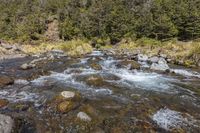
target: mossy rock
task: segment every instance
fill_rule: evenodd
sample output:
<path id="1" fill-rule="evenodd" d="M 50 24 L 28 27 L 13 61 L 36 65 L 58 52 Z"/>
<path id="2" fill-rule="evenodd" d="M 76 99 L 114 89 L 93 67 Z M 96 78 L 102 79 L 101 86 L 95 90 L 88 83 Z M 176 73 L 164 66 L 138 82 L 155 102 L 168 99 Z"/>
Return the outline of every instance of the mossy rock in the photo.
<path id="1" fill-rule="evenodd" d="M 95 70 L 102 70 L 102 69 L 101 65 L 97 64 L 98 63 L 93 63 L 89 65 L 91 66 L 90 67 Z"/>
<path id="2" fill-rule="evenodd" d="M 3 75 L 4 76 L 0 76 L 0 87 L 4 87 L 4 86 L 13 84 L 14 82 L 15 81 L 11 78 L 7 76 Z"/>
<path id="3" fill-rule="evenodd" d="M 0 108 L 7 106 L 9 103 L 9 101 L 5 99 L 0 99 Z"/>
<path id="4" fill-rule="evenodd" d="M 123 67 L 130 69 L 131 70 L 136 69 L 140 69 L 140 64 L 138 62 L 131 60 L 122 60 L 124 61 L 120 61 L 117 66 L 120 67 L 125 68 Z"/>
<path id="5" fill-rule="evenodd" d="M 65 101 L 60 103 L 59 103 L 57 107 L 57 111 L 61 112 L 62 113 L 66 113 L 70 111 L 74 108 L 74 103 L 70 101 Z"/>

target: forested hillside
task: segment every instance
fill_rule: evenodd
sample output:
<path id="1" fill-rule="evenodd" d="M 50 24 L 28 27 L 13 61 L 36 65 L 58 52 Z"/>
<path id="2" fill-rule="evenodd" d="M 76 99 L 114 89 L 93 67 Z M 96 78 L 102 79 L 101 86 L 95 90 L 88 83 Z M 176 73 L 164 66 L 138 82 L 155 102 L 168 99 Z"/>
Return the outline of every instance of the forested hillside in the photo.
<path id="1" fill-rule="evenodd" d="M 57 0 L 1 0 L 0 5 L 0 39 L 7 40 L 16 40 L 21 42 L 33 40 L 44 40 L 45 38 L 44 34 L 47 30 L 48 23 L 52 22 L 54 20 L 58 21 L 59 38 L 65 40 L 70 40 L 76 38 L 84 38 L 91 39 L 95 38 L 108 39 L 114 44 L 123 38 L 128 37 L 133 39 L 145 37 L 161 40 L 166 40 L 177 37 L 180 40 L 192 40 L 200 37 L 200 0 Z"/>

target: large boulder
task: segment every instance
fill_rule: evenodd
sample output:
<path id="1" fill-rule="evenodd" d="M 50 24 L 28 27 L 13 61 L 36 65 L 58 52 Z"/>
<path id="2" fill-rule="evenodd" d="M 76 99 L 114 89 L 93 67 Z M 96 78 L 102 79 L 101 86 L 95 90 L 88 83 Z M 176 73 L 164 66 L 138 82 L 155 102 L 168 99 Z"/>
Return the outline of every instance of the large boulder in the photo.
<path id="1" fill-rule="evenodd" d="M 11 78 L 7 76 L 3 75 L 4 76 L 0 76 L 0 87 L 4 87 L 4 86 L 13 84 L 14 82 L 15 81 Z"/>
<path id="2" fill-rule="evenodd" d="M 11 117 L 6 115 L 0 114 L 0 133 L 11 133 L 13 131 L 14 125 L 14 121 Z"/>
<path id="3" fill-rule="evenodd" d="M 158 62 L 159 63 L 153 63 L 150 68 L 153 70 L 164 71 L 169 70 L 170 69 L 168 65 L 166 60 L 164 58 L 160 58 Z"/>

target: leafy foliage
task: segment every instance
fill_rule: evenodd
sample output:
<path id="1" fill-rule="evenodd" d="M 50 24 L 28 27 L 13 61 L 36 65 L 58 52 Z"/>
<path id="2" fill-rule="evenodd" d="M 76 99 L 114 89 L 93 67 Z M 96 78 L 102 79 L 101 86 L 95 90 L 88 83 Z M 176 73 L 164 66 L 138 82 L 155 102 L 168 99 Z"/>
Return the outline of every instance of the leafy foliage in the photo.
<path id="1" fill-rule="evenodd" d="M 47 29 L 47 20 L 55 15 L 59 23 L 60 38 L 64 40 L 70 40 L 76 38 L 85 38 L 89 39 L 98 38 L 103 39 L 108 37 L 113 45 L 125 37 L 134 37 L 139 38 L 146 37 L 159 40 L 163 40 L 176 37 L 182 40 L 188 40 L 195 39 L 200 37 L 200 0 L 125 0 L 60 0 L 58 1 L 52 0 L 1 0 L 0 7 L 0 39 L 7 39 L 16 40 L 24 42 L 25 41 L 40 40 Z"/>

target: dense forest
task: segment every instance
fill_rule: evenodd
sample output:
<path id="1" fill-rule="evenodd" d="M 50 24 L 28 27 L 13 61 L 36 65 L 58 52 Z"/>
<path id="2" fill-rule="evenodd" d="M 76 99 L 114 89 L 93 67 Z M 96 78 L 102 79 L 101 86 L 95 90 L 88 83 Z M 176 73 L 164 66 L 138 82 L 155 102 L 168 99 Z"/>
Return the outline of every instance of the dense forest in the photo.
<path id="1" fill-rule="evenodd" d="M 76 38 L 84 38 L 91 39 L 95 38 L 108 39 L 114 44 L 123 38 L 128 37 L 134 39 L 145 37 L 161 40 L 167 40 L 173 38 L 177 38 L 180 40 L 192 40 L 200 37 L 200 0 L 61 0 L 57 1 L 53 0 L 1 0 L 0 7 L 0 38 L 2 39 L 9 40 L 7 39 L 22 41 L 20 42 L 31 40 L 38 40 L 43 39 L 43 35 L 47 29 L 47 24 L 51 21 L 55 19 L 57 20 L 59 28 L 59 38 L 65 40 L 70 40 Z"/>

